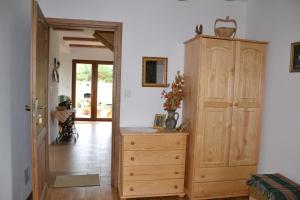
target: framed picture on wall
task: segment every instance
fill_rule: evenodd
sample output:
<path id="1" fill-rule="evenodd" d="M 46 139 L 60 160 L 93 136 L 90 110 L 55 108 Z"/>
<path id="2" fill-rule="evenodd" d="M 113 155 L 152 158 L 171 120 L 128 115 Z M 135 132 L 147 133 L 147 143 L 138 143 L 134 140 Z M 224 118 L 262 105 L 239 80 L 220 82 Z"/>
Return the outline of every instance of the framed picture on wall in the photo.
<path id="1" fill-rule="evenodd" d="M 290 68 L 290 72 L 300 72 L 300 42 L 296 42 L 291 44 L 291 55 Z"/>

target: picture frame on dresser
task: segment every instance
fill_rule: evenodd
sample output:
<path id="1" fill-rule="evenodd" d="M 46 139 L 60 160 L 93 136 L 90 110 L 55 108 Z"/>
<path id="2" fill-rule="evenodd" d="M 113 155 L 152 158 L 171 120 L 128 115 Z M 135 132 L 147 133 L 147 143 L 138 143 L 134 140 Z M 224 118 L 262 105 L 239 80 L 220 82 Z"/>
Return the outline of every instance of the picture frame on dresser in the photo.
<path id="1" fill-rule="evenodd" d="M 300 72 L 300 42 L 296 42 L 291 44 L 291 53 L 290 68 L 290 72 Z"/>
<path id="2" fill-rule="evenodd" d="M 165 126 L 166 115 L 164 114 L 155 114 L 153 126 L 153 128 L 158 129 L 163 129 Z"/>

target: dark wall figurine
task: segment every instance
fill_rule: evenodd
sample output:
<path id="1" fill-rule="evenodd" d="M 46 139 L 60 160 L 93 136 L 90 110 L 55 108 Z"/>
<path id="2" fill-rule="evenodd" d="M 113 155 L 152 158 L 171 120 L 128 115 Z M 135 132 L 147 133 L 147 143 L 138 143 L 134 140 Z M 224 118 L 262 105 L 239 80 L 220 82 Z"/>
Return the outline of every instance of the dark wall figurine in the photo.
<path id="1" fill-rule="evenodd" d="M 200 25 L 196 25 L 195 32 L 197 35 L 201 35 L 203 32 L 203 26 L 201 23 Z"/>

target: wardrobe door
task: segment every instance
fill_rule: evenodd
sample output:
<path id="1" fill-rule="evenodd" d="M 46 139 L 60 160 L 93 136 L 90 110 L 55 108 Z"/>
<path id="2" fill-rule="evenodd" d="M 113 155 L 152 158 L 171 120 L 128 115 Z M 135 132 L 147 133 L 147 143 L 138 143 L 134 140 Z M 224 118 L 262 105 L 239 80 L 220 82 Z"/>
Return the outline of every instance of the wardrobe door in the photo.
<path id="1" fill-rule="evenodd" d="M 202 48 L 201 59 L 201 83 L 200 85 L 201 89 L 199 102 L 200 108 L 199 110 L 198 121 L 199 126 L 197 136 L 197 152 L 196 163 L 197 167 L 205 167 L 228 166 L 229 143 L 232 106 L 233 90 L 234 60 L 234 56 L 235 46 L 233 41 L 213 39 L 203 39 L 201 44 Z"/>
<path id="2" fill-rule="evenodd" d="M 263 91 L 264 68 L 265 58 L 265 44 L 242 42 L 236 42 L 236 53 L 235 76 L 234 99 L 232 122 L 230 156 L 230 166 L 243 165 L 256 165 L 258 159 L 259 143 L 261 124 L 262 97 Z"/>

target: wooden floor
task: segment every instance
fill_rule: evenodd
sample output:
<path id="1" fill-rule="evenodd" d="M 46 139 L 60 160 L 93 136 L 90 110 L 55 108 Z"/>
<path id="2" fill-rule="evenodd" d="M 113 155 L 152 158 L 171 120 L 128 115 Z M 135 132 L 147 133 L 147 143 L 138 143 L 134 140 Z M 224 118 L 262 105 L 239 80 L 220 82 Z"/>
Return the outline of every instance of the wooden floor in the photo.
<path id="1" fill-rule="evenodd" d="M 68 143 L 50 146 L 50 153 L 49 157 L 50 161 L 50 187 L 46 196 L 46 200 L 118 200 L 119 198 L 116 190 L 111 187 L 110 183 L 111 169 L 110 170 L 111 162 L 111 122 L 101 122 L 99 123 L 77 123 L 76 127 L 80 135 L 78 140 L 76 143 L 72 142 Z M 56 175 L 69 174 L 92 174 L 97 173 L 101 176 L 100 187 L 84 187 L 62 188 L 52 188 L 51 185 L 52 185 Z M 155 197 L 157 198 L 142 198 L 149 200 L 168 200 L 181 199 L 177 197 L 167 197 L 161 198 Z"/>

